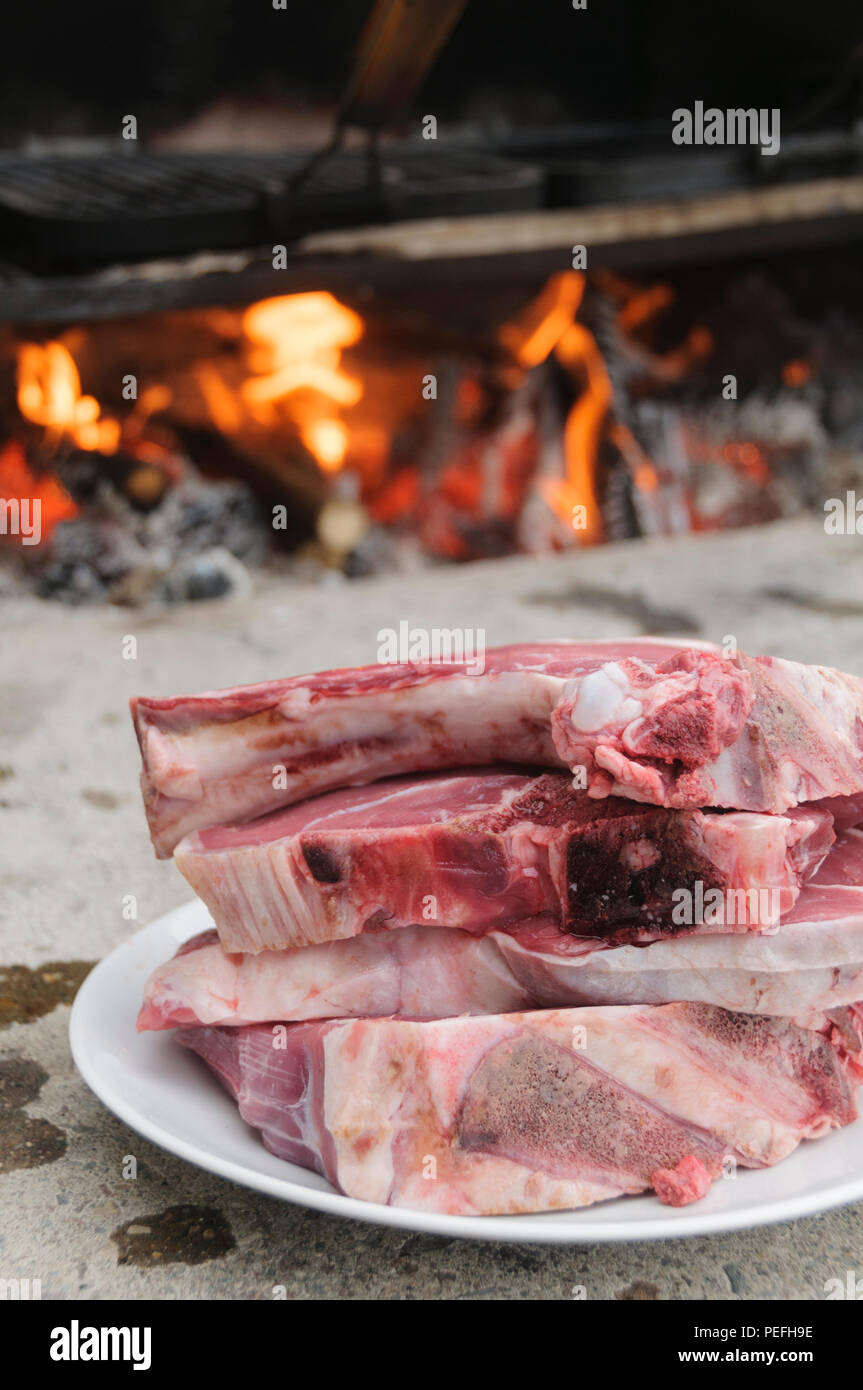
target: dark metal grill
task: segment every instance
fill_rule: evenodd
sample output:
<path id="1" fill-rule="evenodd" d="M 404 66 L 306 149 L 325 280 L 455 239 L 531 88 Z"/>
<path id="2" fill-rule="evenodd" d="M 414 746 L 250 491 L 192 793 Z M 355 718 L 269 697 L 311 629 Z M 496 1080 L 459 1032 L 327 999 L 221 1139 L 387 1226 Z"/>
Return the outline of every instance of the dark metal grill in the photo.
<path id="1" fill-rule="evenodd" d="M 340 153 L 320 164 L 299 188 L 289 186 L 307 156 L 194 156 L 139 153 L 44 158 L 0 157 L 0 247 L 4 253 L 36 267 L 108 263 L 197 250 L 255 246 L 275 237 L 292 238 L 320 228 L 399 219 L 533 208 L 542 204 L 543 176 L 535 167 L 480 154 L 430 151 L 382 152 L 374 178 L 372 166 L 363 153 Z"/>

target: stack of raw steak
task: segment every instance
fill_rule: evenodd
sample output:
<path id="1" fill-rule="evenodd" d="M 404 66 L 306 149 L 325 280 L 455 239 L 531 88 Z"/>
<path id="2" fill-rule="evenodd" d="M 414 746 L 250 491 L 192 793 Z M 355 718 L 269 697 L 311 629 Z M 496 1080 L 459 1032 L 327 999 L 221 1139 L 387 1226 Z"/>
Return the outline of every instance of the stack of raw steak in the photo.
<path id="1" fill-rule="evenodd" d="M 272 1153 L 322 1173 L 349 1196 L 452 1213 L 523 1212 L 575 1207 L 648 1188 L 673 1205 L 699 1198 L 729 1166 L 764 1166 L 856 1116 L 855 1090 L 863 1072 L 863 808 L 863 681 L 829 669 L 647 641 L 504 647 L 488 653 L 482 675 L 460 662 L 341 670 L 197 696 L 133 701 L 148 819 L 157 854 L 173 858 L 211 913 L 216 928 L 188 942 L 149 980 L 138 1028 L 171 1029 L 217 1073 Z"/>

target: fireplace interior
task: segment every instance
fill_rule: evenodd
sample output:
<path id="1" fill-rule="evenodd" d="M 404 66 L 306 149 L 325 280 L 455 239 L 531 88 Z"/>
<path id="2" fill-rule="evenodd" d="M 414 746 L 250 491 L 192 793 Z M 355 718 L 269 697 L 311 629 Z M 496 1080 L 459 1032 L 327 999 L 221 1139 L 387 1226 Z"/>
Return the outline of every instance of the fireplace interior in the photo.
<path id="1" fill-rule="evenodd" d="M 86 85 L 73 61 L 78 30 L 52 34 L 37 71 L 24 64 L 1 102 L 0 209 L 0 592 L 32 591 L 49 600 L 133 604 L 206 598 L 248 589 L 259 566 L 326 584 L 456 562 L 763 523 L 810 509 L 863 484 L 863 210 L 860 20 L 851 4 L 829 6 L 835 22 L 813 37 L 810 23 L 769 5 L 725 8 L 708 43 L 673 3 L 655 26 L 637 5 L 620 5 L 613 43 L 607 14 L 538 7 L 535 34 L 489 5 L 342 5 L 339 38 L 321 16 L 249 15 L 222 0 L 204 11 L 187 4 L 188 34 L 167 4 L 152 5 L 135 72 Z M 781 110 L 783 142 L 775 157 L 749 147 L 678 148 L 670 139 L 672 110 L 694 101 Z M 92 0 L 82 6 L 109 37 L 118 18 Z M 27 12 L 15 16 L 25 54 Z"/>

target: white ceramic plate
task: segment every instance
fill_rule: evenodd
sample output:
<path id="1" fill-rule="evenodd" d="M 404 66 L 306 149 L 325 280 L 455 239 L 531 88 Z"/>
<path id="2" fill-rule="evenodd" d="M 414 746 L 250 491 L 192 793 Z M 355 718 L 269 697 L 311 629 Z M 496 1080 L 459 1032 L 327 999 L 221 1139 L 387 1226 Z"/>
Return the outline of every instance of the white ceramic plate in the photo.
<path id="1" fill-rule="evenodd" d="M 213 925 L 204 907 L 196 900 L 157 920 L 112 952 L 86 979 L 74 1002 L 69 1035 L 75 1061 L 87 1084 L 120 1119 L 154 1143 L 204 1169 L 273 1196 L 342 1216 L 419 1231 L 489 1240 L 573 1243 L 643 1240 L 716 1233 L 797 1218 L 863 1198 L 863 1120 L 818 1141 L 803 1144 L 788 1160 L 768 1170 L 741 1170 L 733 1180 L 716 1181 L 706 1199 L 678 1210 L 663 1205 L 652 1196 L 622 1198 L 577 1212 L 495 1217 L 452 1216 L 367 1203 L 338 1194 L 322 1177 L 273 1157 L 241 1118 L 235 1104 L 198 1058 L 174 1043 L 170 1032 L 136 1034 L 135 1021 L 148 973 L 173 954 L 180 942 Z"/>

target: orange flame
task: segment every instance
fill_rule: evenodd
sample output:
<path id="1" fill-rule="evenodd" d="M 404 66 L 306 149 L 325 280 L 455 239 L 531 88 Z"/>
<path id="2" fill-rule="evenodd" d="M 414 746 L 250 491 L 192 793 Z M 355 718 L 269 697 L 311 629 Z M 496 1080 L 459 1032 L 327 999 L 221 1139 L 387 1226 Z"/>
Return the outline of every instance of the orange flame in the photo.
<path id="1" fill-rule="evenodd" d="M 45 428 L 48 447 L 57 447 L 64 438 L 70 439 L 81 449 L 98 451 L 109 454 L 117 451 L 120 435 L 120 425 L 116 420 L 102 416 L 100 406 L 94 397 L 82 394 L 80 378 L 76 364 L 68 350 L 60 341 L 45 344 L 23 343 L 18 347 L 18 405 L 22 415 L 28 420 Z"/>
<path id="2" fill-rule="evenodd" d="M 248 359 L 254 374 L 241 384 L 241 395 L 248 411 L 262 424 L 272 423 L 276 406 L 291 396 L 290 413 L 298 425 L 303 442 L 325 471 L 336 471 L 342 466 L 349 445 L 348 429 L 332 408 L 356 405 L 364 393 L 362 383 L 344 371 L 341 365 L 341 351 L 355 343 L 364 332 L 361 318 L 327 292 L 312 292 L 264 300 L 250 307 L 243 316 L 242 327 L 251 347 Z"/>
<path id="3" fill-rule="evenodd" d="M 574 321 L 584 295 L 585 275 L 571 270 L 553 276 L 539 296 L 514 321 L 502 327 L 499 338 L 523 367 L 535 367 L 553 353 L 562 366 L 577 379 L 582 389 L 567 418 L 564 431 L 565 478 L 543 478 L 539 485 L 549 506 L 576 531 L 584 542 L 596 539 L 601 528 L 595 482 L 602 430 L 613 397 L 612 387 L 598 345 L 587 327 Z"/>
<path id="4" fill-rule="evenodd" d="M 58 522 L 75 518 L 78 510 L 74 502 L 54 475 L 39 476 L 30 469 L 22 446 L 16 441 L 8 441 L 0 450 L 0 498 L 5 503 L 27 499 L 40 502 L 40 516 L 41 541 L 47 540 Z"/>
<path id="5" fill-rule="evenodd" d="M 583 298 L 585 283 L 585 275 L 572 271 L 552 276 L 543 290 L 522 312 L 516 320 L 503 325 L 499 332 L 499 338 L 503 346 L 509 349 L 521 366 L 535 367 L 548 358 L 572 323 Z"/>
<path id="6" fill-rule="evenodd" d="M 558 360 L 572 372 L 581 371 L 584 379 L 584 390 L 569 412 L 564 429 L 564 442 L 567 472 L 566 502 L 571 519 L 581 518 L 585 541 L 594 540 L 600 528 L 599 509 L 595 486 L 601 436 L 605 420 L 612 401 L 613 390 L 601 353 L 593 336 L 582 324 L 574 323 L 566 331 L 554 350 Z M 575 506 L 583 506 L 584 512 L 575 512 Z"/>
<path id="7" fill-rule="evenodd" d="M 194 374 L 212 419 L 218 429 L 224 434 L 229 436 L 240 431 L 244 421 L 243 411 L 235 393 L 231 391 L 212 362 L 199 362 L 194 369 Z"/>
<path id="8" fill-rule="evenodd" d="M 633 288 L 619 311 L 618 320 L 623 331 L 629 335 L 650 321 L 674 302 L 674 294 L 669 285 L 657 284 L 643 288 Z"/>

